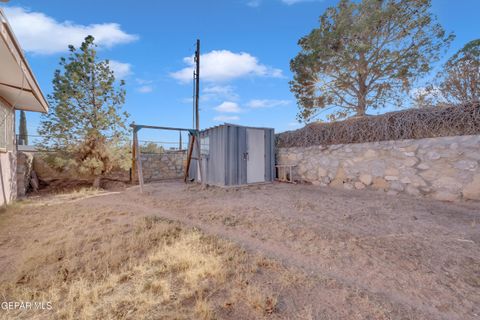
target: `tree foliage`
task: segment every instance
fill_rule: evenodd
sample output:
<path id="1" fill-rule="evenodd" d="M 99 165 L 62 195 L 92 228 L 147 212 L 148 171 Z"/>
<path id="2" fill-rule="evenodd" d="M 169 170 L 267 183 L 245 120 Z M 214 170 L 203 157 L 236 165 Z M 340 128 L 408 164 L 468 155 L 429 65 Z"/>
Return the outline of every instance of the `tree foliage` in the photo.
<path id="1" fill-rule="evenodd" d="M 381 108 L 387 105 L 401 105 L 403 94 L 408 91 L 416 80 L 431 70 L 431 63 L 440 59 L 441 48 L 447 47 L 454 35 L 448 35 L 429 11 L 431 5 L 430 0 L 364 0 L 360 1 L 340 0 L 337 6 L 328 8 L 320 18 L 320 26 L 298 41 L 302 51 L 291 61 L 291 69 L 295 78 L 290 82 L 291 90 L 297 98 L 299 109 L 298 120 L 307 122 L 317 117 L 322 110 L 334 110 L 329 116 L 329 120 L 340 119 L 353 115 L 362 116 L 366 114 L 367 110 Z"/>
<path id="2" fill-rule="evenodd" d="M 161 146 L 154 142 L 149 142 L 145 144 L 140 146 L 140 149 L 142 153 L 151 154 L 160 154 L 164 152 L 166 150 Z"/>
<path id="3" fill-rule="evenodd" d="M 42 118 L 41 127 L 38 132 L 45 137 L 42 144 L 45 148 L 55 151 L 52 161 L 56 166 L 63 169 L 74 168 L 81 174 L 95 177 L 94 184 L 98 186 L 100 177 L 106 174 L 116 167 L 126 167 L 128 163 L 128 155 L 126 142 L 127 132 L 126 121 L 129 115 L 121 110 L 125 99 L 124 81 L 117 82 L 107 60 L 99 60 L 95 48 L 93 36 L 87 36 L 78 50 L 73 46 L 69 46 L 70 53 L 68 58 L 60 58 L 60 69 L 55 71 L 53 82 L 53 93 L 49 96 L 50 112 Z"/>
<path id="4" fill-rule="evenodd" d="M 439 90 L 446 101 L 450 103 L 465 103 L 475 101 L 479 101 L 480 97 L 480 39 L 476 39 L 468 43 L 447 61 L 442 72 L 438 75 L 441 79 Z"/>
<path id="5" fill-rule="evenodd" d="M 28 134 L 27 127 L 26 112 L 23 110 L 21 110 L 20 115 L 19 134 L 19 143 L 23 145 L 28 145 Z"/>

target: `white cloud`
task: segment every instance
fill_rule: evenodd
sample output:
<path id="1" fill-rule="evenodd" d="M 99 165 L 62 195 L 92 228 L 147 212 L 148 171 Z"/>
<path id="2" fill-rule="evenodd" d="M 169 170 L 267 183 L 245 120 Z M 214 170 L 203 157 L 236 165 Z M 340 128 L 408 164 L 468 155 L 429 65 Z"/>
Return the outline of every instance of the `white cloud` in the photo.
<path id="1" fill-rule="evenodd" d="M 280 0 L 284 3 L 288 5 L 291 5 L 303 2 L 307 2 L 320 1 L 324 1 L 322 0 Z"/>
<path id="2" fill-rule="evenodd" d="M 296 122 L 290 122 L 288 123 L 288 127 L 292 128 L 296 128 L 301 126 L 301 125 L 300 123 L 295 121 Z"/>
<path id="3" fill-rule="evenodd" d="M 151 84 L 154 82 L 151 80 L 139 78 L 136 78 L 135 81 L 140 85 L 146 85 Z"/>
<path id="4" fill-rule="evenodd" d="M 436 86 L 429 86 L 431 87 L 425 86 L 427 87 L 421 87 L 413 88 L 410 92 L 411 97 L 416 98 L 422 96 L 438 96 L 441 92 L 440 88 Z"/>
<path id="5" fill-rule="evenodd" d="M 247 6 L 254 7 L 259 7 L 261 3 L 261 0 L 251 0 L 247 2 Z"/>
<path id="6" fill-rule="evenodd" d="M 136 89 L 137 92 L 142 93 L 149 93 L 153 91 L 154 90 L 153 81 L 151 80 L 140 78 L 135 78 L 135 82 L 139 85 L 138 86 Z"/>
<path id="7" fill-rule="evenodd" d="M 124 78 L 132 73 L 132 68 L 131 64 L 118 61 L 114 60 L 109 60 L 109 65 L 111 70 L 113 70 L 114 74 L 117 79 L 121 79 Z"/>
<path id="8" fill-rule="evenodd" d="M 241 111 L 241 110 L 238 104 L 234 102 L 226 101 L 224 102 L 215 108 L 216 111 L 224 113 L 240 113 Z"/>
<path id="9" fill-rule="evenodd" d="M 260 63 L 256 57 L 244 52 L 236 53 L 226 50 L 215 50 L 200 56 L 201 65 L 200 76 L 203 81 L 212 82 L 223 82 L 247 76 L 282 77 L 284 73 L 279 69 L 271 68 Z M 183 60 L 188 66 L 176 72 L 171 73 L 172 77 L 182 82 L 187 83 L 191 82 L 193 73 L 194 63 L 194 56 L 183 58 Z"/>
<path id="10" fill-rule="evenodd" d="M 213 118 L 214 121 L 224 122 L 231 121 L 236 121 L 240 119 L 238 116 L 231 116 L 221 115 Z"/>
<path id="11" fill-rule="evenodd" d="M 253 108 L 268 108 L 280 106 L 285 106 L 290 104 L 290 100 L 283 100 L 263 99 L 256 99 L 249 101 L 247 104 L 248 107 Z"/>
<path id="12" fill-rule="evenodd" d="M 153 91 L 153 87 L 150 85 L 143 85 L 145 86 L 141 86 L 137 88 L 137 91 L 140 93 L 149 93 Z"/>
<path id="13" fill-rule="evenodd" d="M 228 85 L 226 86 L 213 85 L 215 86 L 208 86 L 202 90 L 202 93 L 201 98 L 203 101 L 220 100 L 224 99 L 231 100 L 238 100 L 239 98 L 238 94 L 235 91 L 234 87 Z"/>
<path id="14" fill-rule="evenodd" d="M 74 23 L 70 21 L 66 21 L 60 22 L 40 12 L 32 12 L 20 7 L 6 7 L 5 10 L 7 17 L 12 27 L 24 50 L 28 52 L 40 54 L 52 54 L 67 51 L 69 45 L 79 46 L 87 35 L 91 35 L 95 37 L 96 42 L 99 47 L 109 48 L 119 44 L 129 43 L 138 39 L 136 35 L 129 34 L 122 30 L 119 24 L 115 23 L 107 23 L 84 25 Z"/>
<path id="15" fill-rule="evenodd" d="M 303 2 L 309 2 L 324 1 L 322 0 L 279 0 L 283 3 L 288 5 L 292 5 Z M 255 8 L 260 6 L 261 5 L 263 1 L 261 0 L 250 0 L 246 2 L 246 4 L 247 6 Z"/>

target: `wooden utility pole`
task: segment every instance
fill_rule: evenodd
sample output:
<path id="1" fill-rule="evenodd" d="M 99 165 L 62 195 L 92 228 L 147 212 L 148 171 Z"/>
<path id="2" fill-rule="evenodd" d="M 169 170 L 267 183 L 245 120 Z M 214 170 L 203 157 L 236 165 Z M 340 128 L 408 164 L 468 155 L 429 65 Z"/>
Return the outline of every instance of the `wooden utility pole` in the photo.
<path id="1" fill-rule="evenodd" d="M 200 41 L 198 38 L 196 43 L 195 60 L 196 65 L 195 78 L 195 120 L 196 120 L 195 124 L 195 128 L 196 130 L 200 130 L 199 112 L 199 102 L 200 80 Z"/>

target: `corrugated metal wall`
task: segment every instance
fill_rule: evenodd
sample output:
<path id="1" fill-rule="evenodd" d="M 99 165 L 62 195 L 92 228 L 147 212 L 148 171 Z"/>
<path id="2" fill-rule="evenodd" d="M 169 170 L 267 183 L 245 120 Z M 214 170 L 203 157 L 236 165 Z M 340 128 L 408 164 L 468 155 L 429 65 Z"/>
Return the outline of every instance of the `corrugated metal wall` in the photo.
<path id="1" fill-rule="evenodd" d="M 203 155 L 202 158 L 203 165 L 202 165 L 206 183 L 216 185 L 238 185 L 247 184 L 247 165 L 246 154 L 247 150 L 246 127 L 228 124 L 207 129 L 201 132 L 201 138 L 208 137 L 209 143 L 209 150 L 208 155 Z M 265 181 L 273 181 L 275 176 L 274 132 L 274 130 L 269 128 L 254 128 L 264 130 L 265 134 Z M 192 164 L 190 170 L 190 177 L 196 178 L 198 173 L 197 160 L 192 160 Z M 195 149 L 192 157 L 196 157 Z"/>
<path id="2" fill-rule="evenodd" d="M 275 138 L 274 129 L 264 129 L 265 131 L 265 181 L 274 181 L 275 177 Z"/>

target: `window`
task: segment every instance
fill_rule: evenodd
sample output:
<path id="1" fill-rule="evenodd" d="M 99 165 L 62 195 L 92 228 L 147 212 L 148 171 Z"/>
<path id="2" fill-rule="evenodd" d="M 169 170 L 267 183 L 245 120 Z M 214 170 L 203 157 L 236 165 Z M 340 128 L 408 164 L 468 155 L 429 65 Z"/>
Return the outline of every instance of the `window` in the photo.
<path id="1" fill-rule="evenodd" d="M 13 112 L 11 109 L 7 108 L 0 104 L 0 151 L 13 151 Z"/>
<path id="2" fill-rule="evenodd" d="M 207 136 L 205 137 L 201 137 L 200 142 L 200 152 L 202 156 L 208 156 L 209 154 L 209 137 Z"/>

